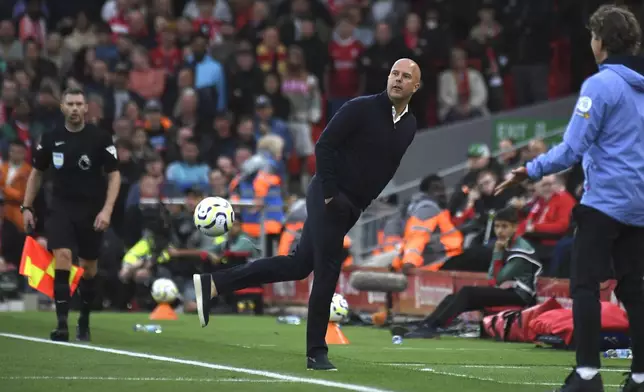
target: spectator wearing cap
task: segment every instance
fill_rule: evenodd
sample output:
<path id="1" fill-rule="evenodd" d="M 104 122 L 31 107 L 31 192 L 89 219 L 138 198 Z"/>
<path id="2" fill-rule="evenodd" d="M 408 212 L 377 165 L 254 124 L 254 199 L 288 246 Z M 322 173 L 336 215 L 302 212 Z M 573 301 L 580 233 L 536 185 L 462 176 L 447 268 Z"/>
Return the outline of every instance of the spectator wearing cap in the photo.
<path id="1" fill-rule="evenodd" d="M 222 65 L 211 57 L 207 52 L 208 40 L 203 34 L 195 34 L 192 43 L 192 53 L 186 57 L 186 61 L 189 66 L 194 68 L 195 88 L 199 89 L 206 88 L 216 88 L 216 111 L 222 111 L 227 108 L 227 96 L 226 83 L 224 71 Z"/>
<path id="2" fill-rule="evenodd" d="M 184 190 L 190 187 L 197 186 L 205 187 L 208 183 L 209 168 L 207 164 L 199 162 L 199 151 L 198 144 L 196 139 L 190 139 L 183 142 L 180 148 L 181 160 L 173 162 L 167 167 L 166 176 L 167 180 L 175 185 L 179 188 Z"/>
<path id="3" fill-rule="evenodd" d="M 133 67 L 129 75 L 129 88 L 144 98 L 148 100 L 152 99 L 157 100 L 161 98 L 165 89 L 166 79 L 166 75 L 165 70 L 158 68 L 151 68 L 149 58 L 147 52 L 144 47 L 136 47 L 131 53 L 131 60 Z"/>
<path id="4" fill-rule="evenodd" d="M 285 122 L 273 116 L 273 108 L 270 99 L 265 95 L 261 95 L 256 99 L 255 106 L 254 131 L 257 140 L 266 135 L 273 134 L 280 136 L 284 142 L 284 159 L 288 159 L 288 157 L 292 151 L 293 147 L 291 135 Z"/>
<path id="5" fill-rule="evenodd" d="M 255 58 L 250 48 L 239 49 L 234 56 L 234 62 L 230 70 L 229 79 L 230 83 L 229 88 L 229 110 L 240 115 L 253 114 L 254 98 L 261 93 L 262 86 L 264 81 L 264 75 L 255 62 Z"/>
<path id="6" fill-rule="evenodd" d="M 160 152 L 166 149 L 169 135 L 174 132 L 174 124 L 170 119 L 162 114 L 161 104 L 155 100 L 151 100 L 146 103 L 144 115 L 144 128 L 148 136 L 148 142 L 156 151 Z"/>
<path id="7" fill-rule="evenodd" d="M 451 55 L 451 68 L 442 72 L 439 76 L 438 83 L 438 88 L 439 118 L 443 123 L 447 123 L 481 116 L 487 112 L 486 108 L 488 95 L 486 84 L 482 74 L 477 70 L 469 67 L 467 61 L 467 54 L 463 49 L 457 48 L 453 48 Z"/>
<path id="8" fill-rule="evenodd" d="M 504 171 L 502 166 L 494 159 L 491 156 L 490 148 L 486 144 L 478 143 L 474 143 L 469 146 L 467 153 L 467 171 L 460 183 L 460 189 L 457 189 L 452 193 L 449 204 L 449 210 L 454 215 L 463 209 L 467 201 L 470 190 L 476 187 L 478 175 L 483 170 L 489 170 L 493 172 L 496 178 L 503 178 Z"/>

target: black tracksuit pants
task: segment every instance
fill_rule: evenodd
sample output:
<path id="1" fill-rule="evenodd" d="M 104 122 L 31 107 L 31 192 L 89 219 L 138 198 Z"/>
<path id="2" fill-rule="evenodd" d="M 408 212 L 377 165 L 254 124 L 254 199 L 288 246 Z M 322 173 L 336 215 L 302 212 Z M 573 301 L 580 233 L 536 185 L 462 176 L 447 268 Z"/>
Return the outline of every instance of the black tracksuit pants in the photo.
<path id="1" fill-rule="evenodd" d="M 610 277 L 612 272 L 617 280 L 616 296 L 623 304 L 628 314 L 633 354 L 632 373 L 644 373 L 644 228 L 626 225 L 593 208 L 579 204 L 573 211 L 573 217 L 577 223 L 572 252 L 570 286 L 570 290 L 573 301 L 574 339 L 576 346 L 576 358 L 578 367 L 600 368 L 600 338 L 601 326 L 600 283 Z"/>
<path id="2" fill-rule="evenodd" d="M 528 305 L 524 299 L 513 289 L 503 289 L 494 287 L 478 286 L 466 286 L 461 289 L 455 294 L 446 296 L 439 304 L 435 310 L 420 323 L 421 326 L 433 328 L 440 327 L 447 327 L 451 321 L 460 314 L 468 311 L 481 310 L 487 307 L 498 306 L 524 306 Z"/>
<path id="3" fill-rule="evenodd" d="M 243 288 L 276 282 L 300 280 L 305 278 L 314 271 L 314 280 L 309 300 L 307 328 L 307 355 L 312 357 L 329 352 L 325 340 L 329 314 L 330 303 L 336 288 L 343 260 L 343 238 L 359 218 L 361 212 L 342 194 L 337 195 L 329 204 L 325 204 L 320 181 L 315 176 L 308 188 L 306 203 L 307 207 L 307 216 L 300 241 L 294 253 L 287 256 L 276 256 L 257 260 L 247 264 L 214 273 L 213 278 L 218 294 L 225 294 Z"/>

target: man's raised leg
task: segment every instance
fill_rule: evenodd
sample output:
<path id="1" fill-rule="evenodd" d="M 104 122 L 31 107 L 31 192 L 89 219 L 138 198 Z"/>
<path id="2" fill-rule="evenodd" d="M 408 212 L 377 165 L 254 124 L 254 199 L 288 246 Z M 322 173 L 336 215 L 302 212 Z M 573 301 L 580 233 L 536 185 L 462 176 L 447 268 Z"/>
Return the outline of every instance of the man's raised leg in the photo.
<path id="1" fill-rule="evenodd" d="M 208 326 L 211 299 L 218 295 L 225 294 L 248 287 L 258 286 L 268 283 L 306 279 L 313 269 L 313 260 L 314 254 L 308 219 L 305 223 L 300 241 L 294 253 L 287 256 L 277 256 L 259 259 L 249 263 L 210 274 L 193 275 L 193 281 L 195 288 L 198 315 L 202 327 Z"/>

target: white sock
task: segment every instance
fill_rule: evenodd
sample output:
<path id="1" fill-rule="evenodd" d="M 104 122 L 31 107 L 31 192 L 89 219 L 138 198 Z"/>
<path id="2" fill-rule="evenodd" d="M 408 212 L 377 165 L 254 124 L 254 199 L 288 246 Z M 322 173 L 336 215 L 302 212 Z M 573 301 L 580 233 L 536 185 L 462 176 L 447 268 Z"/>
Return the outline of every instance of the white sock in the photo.
<path id="1" fill-rule="evenodd" d="M 631 378 L 635 383 L 640 384 L 644 382 L 644 373 L 632 373 L 631 376 Z"/>
<path id="2" fill-rule="evenodd" d="M 579 367 L 575 369 L 578 374 L 579 374 L 582 379 L 586 380 L 590 380 L 597 375 L 598 371 L 598 369 L 597 368 L 585 367 Z"/>

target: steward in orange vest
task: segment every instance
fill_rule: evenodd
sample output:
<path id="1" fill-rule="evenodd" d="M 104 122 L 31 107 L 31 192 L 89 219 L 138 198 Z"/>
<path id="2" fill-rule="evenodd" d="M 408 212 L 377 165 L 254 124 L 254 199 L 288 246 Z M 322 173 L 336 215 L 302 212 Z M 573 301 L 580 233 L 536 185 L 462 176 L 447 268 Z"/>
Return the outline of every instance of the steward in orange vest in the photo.
<path id="1" fill-rule="evenodd" d="M 445 186 L 442 179 L 435 174 L 424 178 L 419 187 L 420 191 L 413 196 L 402 218 L 403 232 L 403 240 L 399 254 L 393 261 L 392 266 L 395 270 L 403 270 L 411 268 L 419 268 L 431 271 L 438 271 L 448 259 L 463 253 L 463 234 L 453 225 L 450 212 L 446 208 Z"/>

